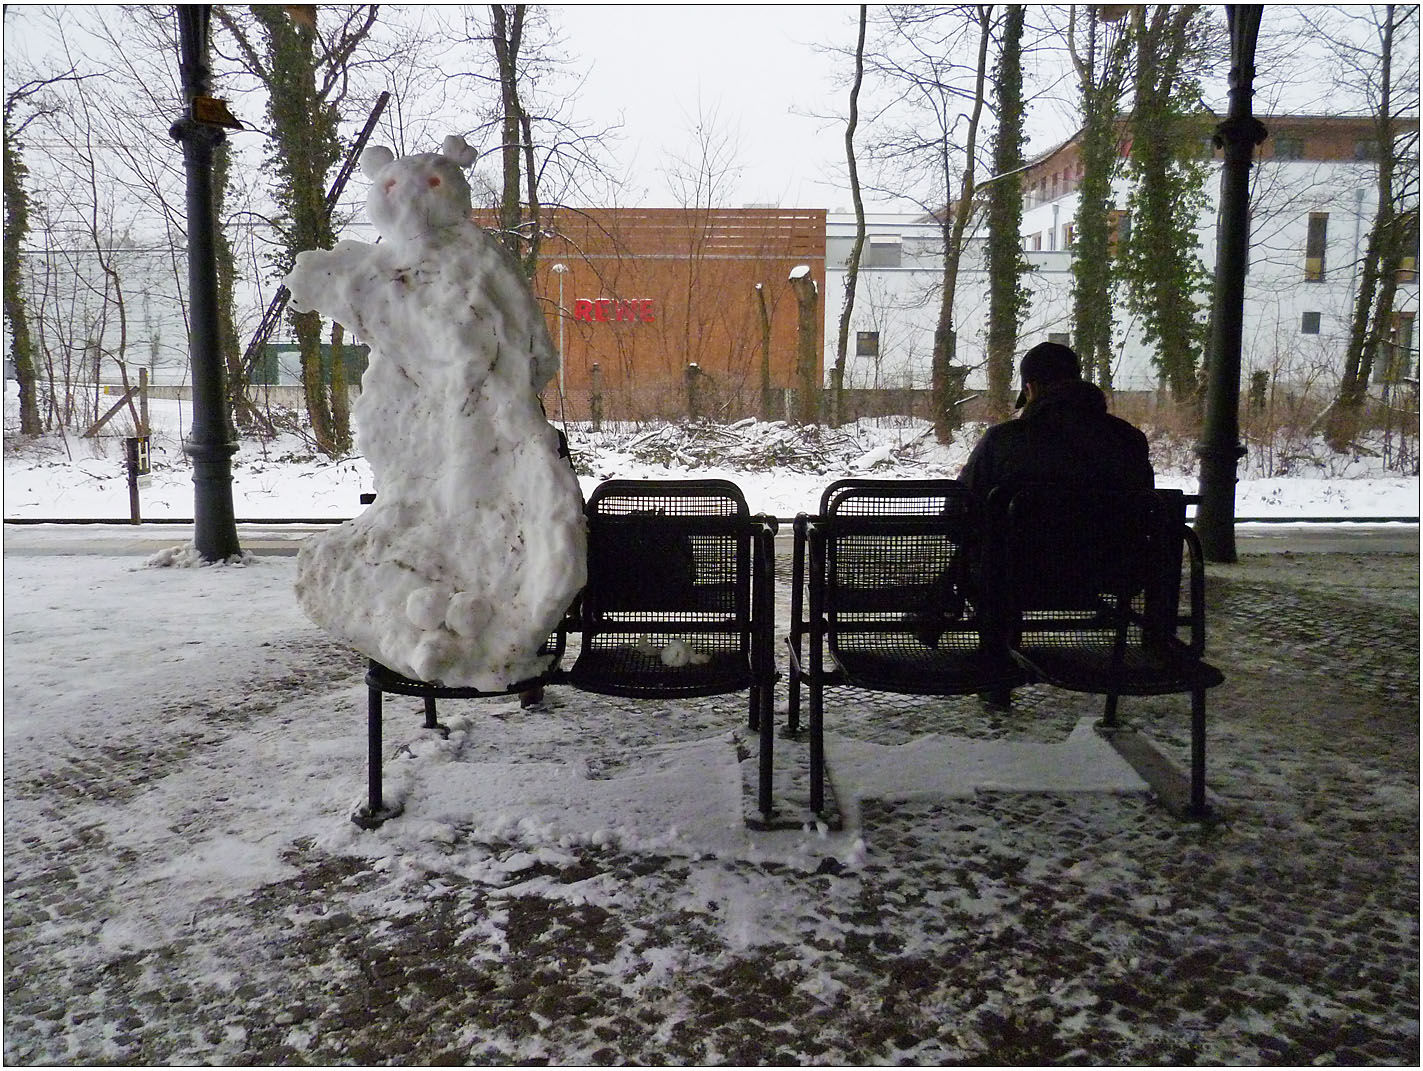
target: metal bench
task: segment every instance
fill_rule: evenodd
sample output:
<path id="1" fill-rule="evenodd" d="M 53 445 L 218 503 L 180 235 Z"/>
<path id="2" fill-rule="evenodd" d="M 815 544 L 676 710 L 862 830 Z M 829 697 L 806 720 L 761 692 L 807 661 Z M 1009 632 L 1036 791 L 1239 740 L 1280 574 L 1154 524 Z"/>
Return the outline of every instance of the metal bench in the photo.
<path id="1" fill-rule="evenodd" d="M 563 683 L 583 691 L 639 699 L 680 699 L 749 691 L 748 725 L 759 733 L 758 808 L 768 820 L 772 809 L 774 642 L 773 574 L 775 518 L 751 515 L 740 489 L 727 480 L 611 480 L 597 486 L 584 508 L 588 523 L 588 578 L 585 588 L 558 630 L 541 649 L 550 655 L 549 672 L 496 693 L 413 681 L 373 662 L 366 678 L 369 694 L 369 800 L 352 818 L 365 828 L 379 824 L 399 811 L 385 805 L 381 793 L 381 695 L 387 693 L 421 696 L 425 701 L 426 727 L 438 729 L 435 700 L 516 694 Z M 560 666 L 568 632 L 580 634 L 579 653 L 569 670 Z"/>
<path id="2" fill-rule="evenodd" d="M 802 684 L 809 694 L 810 810 L 824 810 L 823 690 L 832 685 L 903 694 L 946 695 L 1005 692 L 1028 681 L 1027 673 L 1010 657 L 1005 643 L 986 639 L 995 633 L 971 584 L 970 548 L 976 543 L 979 512 L 973 495 L 955 480 L 848 480 L 836 481 L 824 491 L 818 516 L 802 514 L 795 518 L 791 612 L 788 732 L 799 732 Z"/>
<path id="3" fill-rule="evenodd" d="M 1184 494 L 1169 490 L 1116 494 L 1034 486 L 989 501 L 989 547 L 998 557 L 991 567 L 994 595 L 1010 625 L 1009 646 L 1012 657 L 1035 680 L 1058 688 L 1106 696 L 1102 727 L 1116 730 L 1118 697 L 1185 693 L 1191 696 L 1191 762 L 1187 814 L 1206 817 L 1206 691 L 1225 680 L 1217 668 L 1205 662 L 1204 563 L 1198 538 L 1186 524 Z M 1185 606 L 1181 602 L 1183 565 L 1186 569 Z"/>
<path id="4" fill-rule="evenodd" d="M 1115 496 L 1036 488 L 993 497 L 985 508 L 956 481 L 845 480 L 826 489 L 819 515 L 796 517 L 793 574 L 788 731 L 799 731 L 800 687 L 808 689 L 812 811 L 824 811 L 824 688 L 838 684 L 902 694 L 952 695 L 985 694 L 1005 706 L 1013 688 L 1034 682 L 1107 696 L 1102 727 L 1116 729 L 1119 696 L 1190 692 L 1192 699 L 1190 814 L 1205 814 L 1205 690 L 1224 678 L 1201 659 L 1204 649 L 1204 576 L 1197 541 L 1184 522 L 1184 496 L 1171 491 Z M 1179 609 L 1183 545 L 1191 553 L 1186 612 Z M 1191 630 L 1188 642 L 1176 638 L 1182 624 Z"/>

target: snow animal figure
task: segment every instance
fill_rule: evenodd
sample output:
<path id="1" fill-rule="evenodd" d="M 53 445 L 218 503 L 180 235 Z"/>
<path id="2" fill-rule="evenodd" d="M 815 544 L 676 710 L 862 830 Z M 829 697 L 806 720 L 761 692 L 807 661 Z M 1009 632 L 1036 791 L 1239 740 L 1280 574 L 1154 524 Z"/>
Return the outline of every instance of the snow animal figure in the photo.
<path id="1" fill-rule="evenodd" d="M 537 393 L 557 372 L 558 362 L 542 312 L 512 256 L 471 219 L 470 189 L 463 173 L 477 155 L 458 137 L 448 137 L 441 151 L 396 158 L 387 147 L 371 147 L 361 155 L 360 168 L 372 181 L 366 210 L 384 240 L 377 245 L 343 239 L 333 249 L 302 252 L 286 281 L 293 308 L 332 316 L 370 347 L 370 362 L 352 413 L 358 445 L 371 465 L 378 497 L 359 517 L 304 541 L 298 553 L 296 595 L 304 611 L 316 624 L 399 673 L 428 682 L 497 692 L 538 675 L 549 665 L 537 652 L 586 581 L 586 534 L 579 485 L 538 402 Z"/>

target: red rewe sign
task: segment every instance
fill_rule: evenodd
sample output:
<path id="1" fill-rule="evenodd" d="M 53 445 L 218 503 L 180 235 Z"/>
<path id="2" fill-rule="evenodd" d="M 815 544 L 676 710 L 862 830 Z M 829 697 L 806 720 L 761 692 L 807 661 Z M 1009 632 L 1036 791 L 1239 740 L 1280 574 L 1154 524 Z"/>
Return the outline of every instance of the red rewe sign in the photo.
<path id="1" fill-rule="evenodd" d="M 576 322 L 599 323 L 633 322 L 644 323 L 654 322 L 653 301 L 647 298 L 626 300 L 602 298 L 598 299 L 575 299 L 572 319 Z"/>

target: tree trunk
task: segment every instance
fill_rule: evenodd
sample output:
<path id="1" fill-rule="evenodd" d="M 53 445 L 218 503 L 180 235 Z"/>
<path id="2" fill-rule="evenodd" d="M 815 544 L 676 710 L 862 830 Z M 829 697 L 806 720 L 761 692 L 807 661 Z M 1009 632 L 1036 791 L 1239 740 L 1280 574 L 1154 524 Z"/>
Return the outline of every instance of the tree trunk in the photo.
<path id="1" fill-rule="evenodd" d="M 338 456 L 332 422 L 329 389 L 323 366 L 321 351 L 322 320 L 317 312 L 293 314 L 292 323 L 299 350 L 300 365 L 308 415 L 316 445 L 324 453 L 332 457 Z"/>
<path id="2" fill-rule="evenodd" d="M 226 371 L 226 387 L 231 414 L 236 428 L 249 430 L 265 423 L 249 397 L 235 318 L 235 256 L 223 225 L 224 203 L 229 186 L 230 146 L 224 141 L 214 151 L 214 168 L 213 181 L 215 222 L 214 249 L 217 272 L 217 285 L 219 348 Z"/>
<path id="3" fill-rule="evenodd" d="M 818 286 L 808 272 L 804 274 L 793 274 L 789 282 L 796 298 L 798 311 L 796 374 L 798 393 L 797 420 L 804 426 L 819 423 L 820 409 L 819 356 L 816 343 L 819 314 Z"/>
<path id="4" fill-rule="evenodd" d="M 989 304 L 987 339 L 988 419 L 1001 422 L 1011 414 L 1014 361 L 1020 327 L 1027 310 L 1028 298 L 1021 281 L 1027 269 L 1020 236 L 1022 213 L 1021 176 L 1013 173 L 1023 166 L 1023 116 L 1021 48 L 1025 8 L 1015 4 L 1007 9 L 995 85 L 999 118 L 994 151 L 994 173 L 997 177 L 990 190 L 988 254 Z"/>
<path id="5" fill-rule="evenodd" d="M 1209 282 L 1197 257 L 1196 222 L 1202 202 L 1203 169 L 1186 158 L 1197 152 L 1199 133 L 1192 137 L 1193 122 L 1185 117 L 1181 97 L 1186 94 L 1194 103 L 1193 84 L 1181 85 L 1182 72 L 1190 49 L 1190 28 L 1199 8 L 1161 6 L 1151 9 L 1132 9 L 1137 52 L 1130 166 L 1135 181 L 1131 199 L 1131 234 L 1128 242 L 1117 241 L 1131 308 L 1143 317 L 1145 340 L 1155 346 L 1153 361 L 1178 405 L 1199 406 L 1201 385 L 1200 373 L 1205 338 L 1199 299 Z"/>
<path id="6" fill-rule="evenodd" d="M 35 436 L 41 434 L 43 427 L 39 412 L 37 393 L 37 374 L 34 362 L 28 312 L 23 294 L 23 273 L 20 253 L 28 234 L 28 196 L 24 186 L 26 172 L 10 129 L 7 109 L 4 131 L 4 198 L 5 202 L 3 292 L 4 316 L 11 330 L 11 359 L 19 391 L 20 429 L 22 435 Z"/>
<path id="7" fill-rule="evenodd" d="M 866 236 L 865 214 L 854 146 L 854 138 L 858 120 L 858 99 L 863 80 L 867 9 L 867 5 L 861 5 L 855 60 L 855 72 L 849 98 L 849 110 L 844 139 L 849 180 L 856 219 L 856 237 L 846 269 L 844 284 L 844 298 L 838 329 L 836 357 L 832 379 L 832 404 L 831 425 L 836 428 L 844 424 L 844 379 L 850 329 L 860 263 Z"/>
<path id="8" fill-rule="evenodd" d="M 1331 449 L 1341 453 L 1349 450 L 1358 433 L 1370 369 L 1377 343 L 1389 325 L 1377 319 L 1387 293 L 1387 312 L 1391 317 L 1392 285 L 1380 290 L 1385 273 L 1391 279 L 1397 274 L 1397 253 L 1390 254 L 1396 228 L 1393 183 L 1395 153 L 1391 95 L 1392 47 L 1395 23 L 1395 6 L 1387 5 L 1381 52 L 1380 97 L 1374 125 L 1380 158 L 1377 177 L 1378 209 L 1368 237 L 1341 381 L 1326 424 L 1325 437 Z"/>
<path id="9" fill-rule="evenodd" d="M 1084 170 L 1079 195 L 1072 251 L 1074 346 L 1082 363 L 1084 376 L 1106 390 L 1111 390 L 1112 266 L 1110 261 L 1108 212 L 1111 204 L 1113 178 L 1117 168 L 1119 139 L 1115 122 L 1124 68 L 1124 49 L 1117 47 L 1121 42 L 1104 42 L 1095 7 L 1088 7 L 1086 52 L 1076 51 L 1075 26 L 1071 32 L 1074 64 L 1078 73 L 1083 113 L 1082 153 Z"/>
<path id="10" fill-rule="evenodd" d="M 771 350 L 772 326 L 763 284 L 757 283 L 755 289 L 757 298 L 761 335 L 760 369 L 761 419 L 768 422 L 774 419 L 775 407 L 772 392 L 771 369 Z"/>
<path id="11" fill-rule="evenodd" d="M 988 49 L 992 26 L 990 5 L 976 8 L 980 31 L 974 98 L 963 147 L 965 163 L 957 201 L 951 206 L 946 206 L 943 227 L 945 238 L 943 283 L 931 363 L 931 390 L 935 434 L 940 443 L 949 443 L 961 422 L 960 407 L 963 377 L 956 372 L 956 337 L 953 319 L 953 307 L 965 233 L 974 205 L 976 139 L 984 103 Z M 945 176 L 947 180 L 947 143 L 944 149 Z"/>
<path id="12" fill-rule="evenodd" d="M 500 148 L 502 179 L 499 213 L 500 239 L 522 264 L 523 259 L 520 239 L 521 209 L 521 152 L 522 112 L 517 89 L 517 67 L 525 10 L 525 5 L 491 5 L 492 35 L 500 83 L 502 115 L 502 142 Z"/>
<path id="13" fill-rule="evenodd" d="M 333 446 L 339 456 L 349 453 L 352 446 L 349 391 L 345 371 L 344 327 L 338 322 L 333 321 L 331 332 L 330 365 L 329 375 Z"/>

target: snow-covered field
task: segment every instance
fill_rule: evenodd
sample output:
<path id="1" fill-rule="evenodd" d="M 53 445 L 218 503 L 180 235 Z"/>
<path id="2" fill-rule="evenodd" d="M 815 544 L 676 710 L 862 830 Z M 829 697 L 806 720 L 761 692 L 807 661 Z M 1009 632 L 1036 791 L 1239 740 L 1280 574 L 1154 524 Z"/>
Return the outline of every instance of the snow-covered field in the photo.
<path id="1" fill-rule="evenodd" d="M 960 440 L 946 446 L 936 443 L 925 422 L 887 418 L 861 421 L 841 429 L 803 429 L 748 420 L 731 425 L 623 427 L 599 432 L 570 424 L 568 434 L 585 496 L 602 478 L 676 478 L 694 474 L 730 478 L 742 488 L 753 511 L 784 517 L 815 510 L 825 485 L 839 476 L 910 477 L 956 477 L 977 437 L 979 426 L 966 427 Z M 1419 477 L 1386 472 L 1377 456 L 1334 456 L 1321 444 L 1290 451 L 1289 475 L 1271 473 L 1259 449 L 1245 457 L 1237 490 L 1237 516 L 1244 518 L 1418 517 Z M 65 518 L 128 518 L 129 500 L 120 438 L 87 439 L 49 437 L 35 444 L 7 438 L 4 462 L 4 516 L 8 519 Z M 360 511 L 359 494 L 373 489 L 370 469 L 359 455 L 332 462 L 290 433 L 270 442 L 244 441 L 233 462 L 234 506 L 239 520 L 346 519 Z M 141 493 L 141 515 L 151 519 L 192 517 L 191 466 L 182 451 L 180 432 L 190 415 L 178 401 L 151 401 L 153 475 Z M 1191 450 L 1157 441 L 1153 444 L 1158 486 L 1197 491 L 1195 473 L 1181 467 Z"/>

